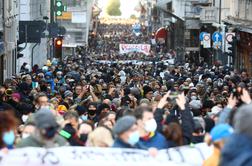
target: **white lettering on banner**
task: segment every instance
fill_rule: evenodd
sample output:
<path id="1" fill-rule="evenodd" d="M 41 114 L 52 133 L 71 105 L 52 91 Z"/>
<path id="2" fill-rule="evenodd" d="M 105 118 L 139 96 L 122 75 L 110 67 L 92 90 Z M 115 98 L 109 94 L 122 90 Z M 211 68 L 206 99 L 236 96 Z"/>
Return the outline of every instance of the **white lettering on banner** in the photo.
<path id="1" fill-rule="evenodd" d="M 116 165 L 125 166 L 139 166 L 143 165 L 148 166 L 190 166 L 200 166 L 205 159 L 210 155 L 211 149 L 205 144 L 197 144 L 193 147 L 187 146 L 176 148 L 171 148 L 167 150 L 163 150 L 159 151 L 157 157 L 151 157 L 147 151 L 141 150 L 127 149 L 105 148 L 74 147 L 64 147 L 48 149 L 40 148 L 27 148 L 11 150 L 6 154 L 0 153 L 0 165 L 3 166 L 65 166 L 95 166 L 99 165 L 108 166 L 118 166 Z"/>
<path id="2" fill-rule="evenodd" d="M 121 54 L 123 54 L 131 52 L 139 52 L 143 53 L 147 55 L 150 53 L 151 46 L 148 44 L 119 44 L 120 55 Z"/>

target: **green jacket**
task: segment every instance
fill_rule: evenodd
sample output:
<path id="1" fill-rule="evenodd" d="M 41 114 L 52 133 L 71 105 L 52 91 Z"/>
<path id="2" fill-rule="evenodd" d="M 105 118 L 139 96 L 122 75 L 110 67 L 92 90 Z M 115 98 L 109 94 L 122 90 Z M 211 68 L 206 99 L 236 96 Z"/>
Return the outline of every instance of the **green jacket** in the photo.
<path id="1" fill-rule="evenodd" d="M 32 135 L 20 141 L 16 146 L 16 148 L 33 147 L 40 147 L 51 148 L 63 146 L 67 146 L 68 144 L 68 142 L 62 137 L 58 135 L 56 135 L 53 139 L 52 144 L 48 146 L 49 145 L 44 144 L 43 141 L 39 141 L 39 139 L 37 139 Z"/>

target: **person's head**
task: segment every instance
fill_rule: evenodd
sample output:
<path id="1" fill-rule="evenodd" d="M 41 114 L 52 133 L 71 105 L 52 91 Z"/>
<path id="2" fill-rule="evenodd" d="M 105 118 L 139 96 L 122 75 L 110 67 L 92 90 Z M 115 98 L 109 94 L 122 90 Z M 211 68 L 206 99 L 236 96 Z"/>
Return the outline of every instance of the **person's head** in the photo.
<path id="1" fill-rule="evenodd" d="M 14 102 L 19 103 L 21 100 L 21 95 L 18 93 L 13 93 L 11 96 L 13 101 L 16 101 Z"/>
<path id="2" fill-rule="evenodd" d="M 22 131 L 22 136 L 21 134 L 22 138 L 23 139 L 24 139 L 28 137 L 33 133 L 34 133 L 36 126 L 35 128 L 35 124 L 31 123 L 29 123 L 25 125 Z"/>
<path id="3" fill-rule="evenodd" d="M 0 148 L 11 146 L 14 144 L 15 140 L 15 129 L 17 125 L 17 120 L 14 116 L 14 115 L 8 112 L 0 112 Z"/>
<path id="4" fill-rule="evenodd" d="M 65 125 L 66 124 L 70 124 L 77 132 L 79 123 L 79 118 L 78 113 L 73 111 L 70 111 L 64 114 Z"/>
<path id="5" fill-rule="evenodd" d="M 92 132 L 94 128 L 93 123 L 89 122 L 90 121 L 86 121 L 82 123 L 79 125 L 79 130 L 78 131 L 80 135 L 82 134 L 86 134 L 87 135 L 91 132 Z"/>
<path id="6" fill-rule="evenodd" d="M 27 75 L 25 78 L 25 82 L 29 85 L 33 84 L 32 83 L 32 79 L 30 75 Z"/>
<path id="7" fill-rule="evenodd" d="M 111 147 L 114 141 L 113 140 L 112 134 L 111 131 L 104 127 L 99 127 L 97 128 L 92 132 L 88 135 L 88 137 L 86 145 L 90 147 Z"/>
<path id="8" fill-rule="evenodd" d="M 157 124 L 154 118 L 154 115 L 151 108 L 147 107 L 139 107 L 135 110 L 134 114 L 137 120 L 137 124 L 141 135 L 143 137 L 155 132 L 157 128 Z"/>
<path id="9" fill-rule="evenodd" d="M 144 93 L 144 97 L 150 100 L 152 100 L 153 96 L 153 89 L 152 88 L 148 86 L 144 86 L 143 89 Z"/>
<path id="10" fill-rule="evenodd" d="M 215 126 L 211 131 L 209 135 L 206 135 L 205 140 L 205 141 L 208 145 L 213 144 L 215 148 L 219 149 L 220 150 L 222 149 L 227 138 L 231 136 L 234 131 L 232 127 L 230 125 L 226 124 L 219 124 Z"/>
<path id="11" fill-rule="evenodd" d="M 177 145 L 175 146 L 182 146 L 183 144 L 183 136 L 181 127 L 178 123 L 174 122 L 171 122 L 171 123 L 164 125 L 163 132 L 164 135 L 167 140 L 172 141 Z"/>
<path id="12" fill-rule="evenodd" d="M 82 91 L 82 86 L 81 85 L 77 85 L 75 88 L 75 94 L 80 95 Z"/>
<path id="13" fill-rule="evenodd" d="M 35 106 L 38 108 L 45 107 L 49 106 L 48 98 L 46 94 L 44 93 L 40 93 L 36 95 L 35 98 Z"/>
<path id="14" fill-rule="evenodd" d="M 68 90 L 64 92 L 64 97 L 66 100 L 70 100 L 73 101 L 73 93 L 69 90 Z"/>
<path id="15" fill-rule="evenodd" d="M 115 124 L 116 120 L 116 113 L 111 111 L 108 113 L 107 112 L 107 116 L 108 120 L 112 121 L 113 125 Z"/>
<path id="16" fill-rule="evenodd" d="M 59 126 L 57 122 L 56 121 L 55 117 L 51 111 L 49 109 L 45 108 L 40 108 L 34 115 L 34 121 L 36 128 L 36 129 L 39 133 L 42 139 L 47 140 L 52 140 L 55 136 L 57 133 Z"/>
<path id="17" fill-rule="evenodd" d="M 119 139 L 125 143 L 130 145 L 133 146 L 138 142 L 140 137 L 137 125 L 136 124 L 136 118 L 132 116 L 125 116 L 121 118 L 116 122 L 116 123 L 113 129 L 114 133 L 118 139 Z"/>
<path id="18" fill-rule="evenodd" d="M 234 124 L 234 129 L 236 133 L 245 135 L 251 138 L 252 138 L 252 127 L 251 129 L 252 124 L 251 120 L 252 118 L 252 104 L 248 104 L 243 106 L 242 106 L 239 108 L 234 116 L 233 122 Z"/>
<path id="19" fill-rule="evenodd" d="M 90 103 L 88 106 L 88 115 L 91 116 L 95 116 L 97 113 L 97 107 L 96 103 Z"/>

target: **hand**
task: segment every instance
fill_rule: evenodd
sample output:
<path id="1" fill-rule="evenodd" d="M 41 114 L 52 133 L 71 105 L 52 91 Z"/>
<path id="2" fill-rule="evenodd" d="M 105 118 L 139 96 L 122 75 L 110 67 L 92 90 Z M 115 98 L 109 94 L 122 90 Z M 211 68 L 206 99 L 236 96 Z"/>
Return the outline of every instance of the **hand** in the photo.
<path id="1" fill-rule="evenodd" d="M 94 93 L 94 87 L 90 85 L 89 87 L 90 93 Z"/>
<path id="2" fill-rule="evenodd" d="M 108 94 L 111 95 L 116 89 L 117 88 L 110 88 Z"/>
<path id="3" fill-rule="evenodd" d="M 88 86 L 83 86 L 82 91 L 83 95 L 84 94 L 88 92 Z"/>
<path id="4" fill-rule="evenodd" d="M 124 97 L 124 89 L 121 89 L 120 92 L 120 97 Z"/>
<path id="5" fill-rule="evenodd" d="M 232 93 L 228 99 L 228 103 L 227 107 L 232 109 L 236 106 L 237 102 L 237 98 L 235 96 L 234 97 Z"/>
<path id="6" fill-rule="evenodd" d="M 157 108 L 161 109 L 165 108 L 163 107 L 168 103 L 167 100 L 168 96 L 169 98 L 170 92 L 169 90 L 161 99 L 158 104 Z"/>
<path id="7" fill-rule="evenodd" d="M 149 148 L 148 151 L 150 156 L 155 157 L 158 155 L 158 149 L 154 148 Z"/>
<path id="8" fill-rule="evenodd" d="M 244 103 L 249 104 L 252 102 L 249 92 L 245 89 L 243 89 L 242 92 L 241 99 Z"/>
<path id="9" fill-rule="evenodd" d="M 186 99 L 184 93 L 184 92 L 181 94 L 179 94 L 176 100 L 177 105 L 178 105 L 181 110 L 185 110 Z"/>

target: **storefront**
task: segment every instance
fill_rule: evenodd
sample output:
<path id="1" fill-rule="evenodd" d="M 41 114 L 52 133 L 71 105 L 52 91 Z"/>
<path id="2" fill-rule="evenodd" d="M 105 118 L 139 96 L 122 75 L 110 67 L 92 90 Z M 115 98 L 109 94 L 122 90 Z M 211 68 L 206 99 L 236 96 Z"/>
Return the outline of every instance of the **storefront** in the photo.
<path id="1" fill-rule="evenodd" d="M 252 76 L 252 33 L 244 32 L 245 31 L 241 31 L 237 33 L 239 39 L 237 45 L 237 54 L 236 61 L 235 63 L 237 68 L 240 70 L 246 69 L 250 76 Z"/>

